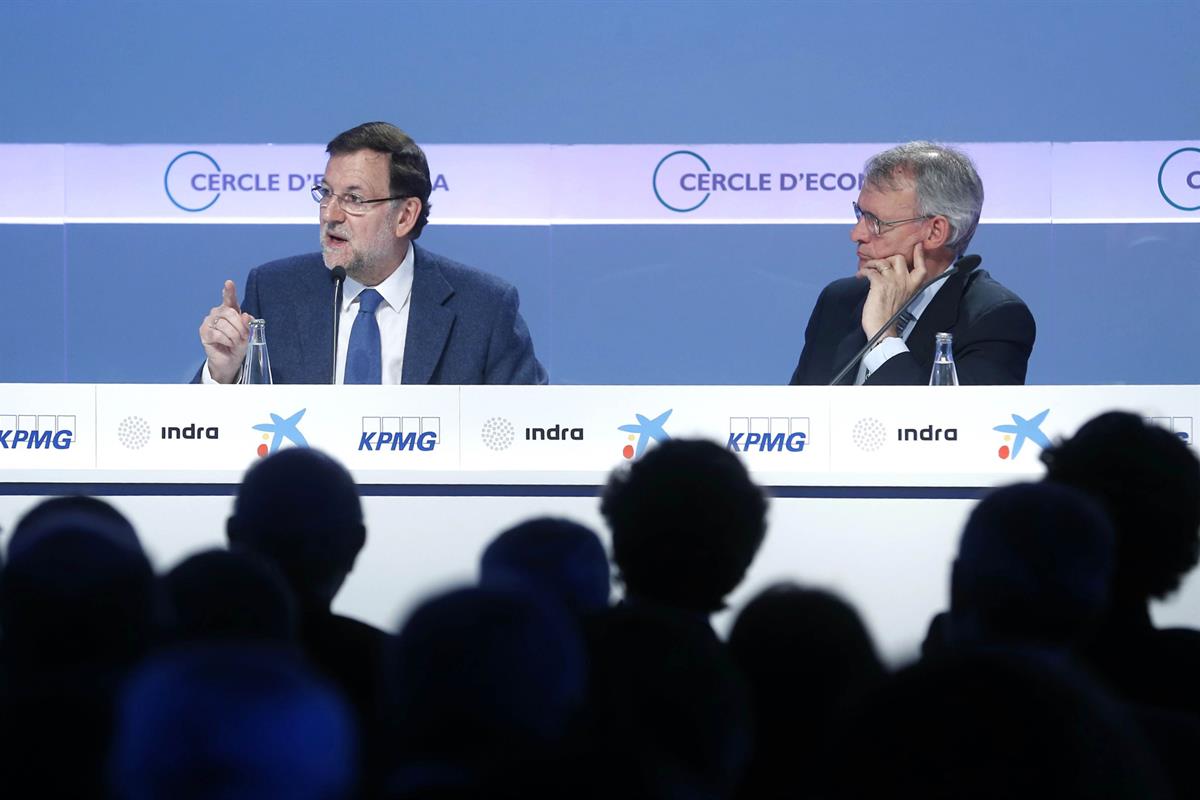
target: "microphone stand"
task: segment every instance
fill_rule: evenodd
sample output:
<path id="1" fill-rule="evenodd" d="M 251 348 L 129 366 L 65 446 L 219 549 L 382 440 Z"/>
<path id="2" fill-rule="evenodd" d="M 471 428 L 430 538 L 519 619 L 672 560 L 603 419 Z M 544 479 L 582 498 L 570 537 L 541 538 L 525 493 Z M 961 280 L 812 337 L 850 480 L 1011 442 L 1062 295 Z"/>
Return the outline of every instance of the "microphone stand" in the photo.
<path id="1" fill-rule="evenodd" d="M 334 288 L 332 308 L 332 349 L 330 383 L 336 385 L 337 369 L 338 341 L 341 309 L 343 298 L 343 286 L 346 275 L 344 267 L 338 266 L 331 269 L 331 278 L 334 284 Z"/>

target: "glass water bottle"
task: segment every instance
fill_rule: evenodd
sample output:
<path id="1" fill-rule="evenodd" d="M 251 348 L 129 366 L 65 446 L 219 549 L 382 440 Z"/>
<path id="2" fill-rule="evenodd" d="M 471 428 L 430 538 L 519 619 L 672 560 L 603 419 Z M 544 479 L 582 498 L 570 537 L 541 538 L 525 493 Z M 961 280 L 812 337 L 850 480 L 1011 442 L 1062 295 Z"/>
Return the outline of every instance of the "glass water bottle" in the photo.
<path id="1" fill-rule="evenodd" d="M 935 353 L 929 382 L 930 386 L 955 386 L 959 385 L 952 349 L 953 334 L 941 332 L 936 334 L 936 340 Z"/>
<path id="2" fill-rule="evenodd" d="M 250 324 L 250 338 L 241 374 L 240 384 L 273 384 L 265 334 L 265 319 L 253 319 Z"/>

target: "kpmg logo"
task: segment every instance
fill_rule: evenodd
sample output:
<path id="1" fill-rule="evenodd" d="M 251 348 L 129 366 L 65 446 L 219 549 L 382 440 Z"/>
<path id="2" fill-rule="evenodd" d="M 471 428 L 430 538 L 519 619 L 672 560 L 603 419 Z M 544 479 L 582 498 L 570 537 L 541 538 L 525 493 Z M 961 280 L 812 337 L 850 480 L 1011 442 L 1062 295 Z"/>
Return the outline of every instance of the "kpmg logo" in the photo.
<path id="1" fill-rule="evenodd" d="M 261 438 L 263 442 L 258 445 L 256 452 L 261 458 L 277 451 L 283 443 L 290 441 L 294 446 L 303 447 L 309 446 L 305 438 L 299 429 L 299 423 L 307 409 L 301 409 L 285 419 L 278 414 L 270 413 L 271 422 L 253 425 L 253 429 L 262 432 Z"/>
<path id="2" fill-rule="evenodd" d="M 74 415 L 37 414 L 33 415 L 10 415 L 0 414 L 0 450 L 11 450 L 24 449 L 28 450 L 47 449 L 65 450 L 70 448 L 74 441 L 76 419 Z"/>
<path id="3" fill-rule="evenodd" d="M 1173 152 L 1165 158 L 1158 172 L 1158 188 L 1163 199 L 1174 208 L 1184 211 L 1200 211 L 1200 147 L 1184 147 Z"/>
<path id="4" fill-rule="evenodd" d="M 622 448 L 622 456 L 627 459 L 633 459 L 640 457 L 651 441 L 664 442 L 669 440 L 670 436 L 665 430 L 664 425 L 674 409 L 669 409 L 652 419 L 635 412 L 637 422 L 619 426 L 618 430 L 627 433 L 627 444 Z"/>
<path id="5" fill-rule="evenodd" d="M 659 161 L 652 174 L 652 187 L 656 198 L 665 208 L 678 213 L 689 213 L 702 207 L 713 194 L 732 193 L 736 195 L 772 192 L 831 192 L 856 193 L 861 189 L 864 177 L 856 172 L 826 172 L 753 171 L 742 166 L 728 171 L 714 169 L 702 155 L 694 151 L 681 149 L 670 152 Z"/>
<path id="6" fill-rule="evenodd" d="M 363 416 L 362 421 L 362 429 L 358 446 L 359 451 L 411 451 L 429 452 L 434 450 L 439 443 L 440 431 L 440 417 L 371 417 Z"/>
<path id="7" fill-rule="evenodd" d="M 1002 443 L 997 452 L 998 457 L 1003 460 L 1015 460 L 1018 456 L 1027 440 L 1032 441 L 1043 449 L 1050 447 L 1051 443 L 1049 439 L 1041 429 L 1041 425 L 1049 414 L 1050 410 L 1046 409 L 1029 419 L 1025 418 L 1017 414 L 1011 414 L 1012 423 L 994 426 L 993 430 L 1004 434 Z"/>
<path id="8" fill-rule="evenodd" d="M 1172 432 L 1185 444 L 1191 446 L 1193 442 L 1193 418 L 1189 416 L 1170 417 L 1166 416 L 1163 417 L 1152 417 L 1145 419 L 1149 423 L 1163 427 Z"/>
<path id="9" fill-rule="evenodd" d="M 735 452 L 779 452 L 798 453 L 802 452 L 808 440 L 809 418 L 797 417 L 730 417 L 729 422 L 729 436 L 726 447 Z"/>

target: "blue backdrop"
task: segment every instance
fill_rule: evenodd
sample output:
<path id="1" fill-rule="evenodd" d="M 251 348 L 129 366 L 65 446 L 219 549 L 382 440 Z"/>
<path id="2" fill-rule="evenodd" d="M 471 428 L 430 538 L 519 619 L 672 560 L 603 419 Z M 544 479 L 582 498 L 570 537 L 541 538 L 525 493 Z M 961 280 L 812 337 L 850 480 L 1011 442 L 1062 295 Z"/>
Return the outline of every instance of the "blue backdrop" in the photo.
<path id="1" fill-rule="evenodd" d="M 1196 2 L 840 2 L 836 3 L 680 2 L 263 2 L 8 2 L 0 30 L 0 143 L 319 143 L 363 120 L 390 119 L 424 143 L 785 143 L 789 142 L 1191 140 L 1200 135 L 1200 60 L 1194 55 L 1200 8 Z M 672 226 L 438 227 L 435 219 L 421 241 L 439 252 L 500 274 L 517 285 L 536 346 L 555 383 L 784 383 L 790 375 L 817 290 L 854 267 L 846 226 Z M 124 225 L 0 226 L 10 299 L 0 319 L 0 381 L 177 381 L 189 378 L 202 359 L 195 330 L 228 276 L 240 282 L 257 262 L 316 248 L 315 226 Z M 1200 383 L 1193 319 L 1200 288 L 1200 225 L 1142 225 L 998 225 L 982 227 L 973 246 L 991 272 L 1025 298 L 1038 318 L 1039 336 L 1029 374 L 1032 383 Z M 4 192 L 23 191 L 0 177 Z M 601 175 L 587 191 L 605 191 Z"/>

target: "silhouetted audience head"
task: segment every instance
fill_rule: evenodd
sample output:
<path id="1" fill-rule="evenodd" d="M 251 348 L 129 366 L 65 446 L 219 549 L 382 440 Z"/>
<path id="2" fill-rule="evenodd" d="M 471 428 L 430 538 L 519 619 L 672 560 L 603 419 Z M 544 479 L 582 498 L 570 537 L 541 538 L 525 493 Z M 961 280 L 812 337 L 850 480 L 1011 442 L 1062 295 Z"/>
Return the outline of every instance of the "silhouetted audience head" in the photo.
<path id="1" fill-rule="evenodd" d="M 1045 451 L 1042 458 L 1047 467 L 1047 480 L 1081 489 L 1099 499 L 1113 520 L 1117 535 L 1117 560 L 1113 589 L 1119 600 L 1133 601 L 1163 598 L 1175 590 L 1200 557 L 1200 461 L 1176 435 L 1131 413 L 1109 412 L 1089 421 L 1072 437 Z"/>
<path id="2" fill-rule="evenodd" d="M 601 763 L 594 780 L 602 790 L 596 796 L 659 798 L 729 798 L 742 778 L 754 744 L 747 686 L 724 648 L 707 627 L 681 612 L 660 607 L 622 605 L 605 612 L 590 625 L 589 644 L 593 668 L 590 707 L 593 746 Z"/>
<path id="3" fill-rule="evenodd" d="M 150 643 L 157 615 L 154 573 L 129 522 L 107 504 L 84 503 L 85 498 L 64 498 L 39 505 L 18 523 L 13 535 L 3 576 L 4 590 L 0 597 L 0 628 L 4 633 L 5 662 L 11 667 L 101 662 L 115 666 L 136 660 Z"/>
<path id="4" fill-rule="evenodd" d="M 543 596 L 511 589 L 465 588 L 442 594 L 419 606 L 388 645 L 384 682 L 384 707 L 395 768 L 391 771 L 390 796 L 408 797 L 453 787 L 476 789 L 513 780 L 528 763 L 538 761 L 560 745 L 586 698 L 587 672 L 585 647 L 574 620 L 557 602 L 547 602 Z"/>
<path id="5" fill-rule="evenodd" d="M 729 636 L 729 651 L 748 682 L 755 722 L 755 752 L 740 797 L 796 797 L 811 787 L 810 770 L 822 758 L 833 728 L 848 704 L 881 681 L 886 673 L 872 640 L 856 610 L 831 592 L 784 583 L 775 585 L 761 592 L 740 611 Z"/>
<path id="6" fill-rule="evenodd" d="M 880 797 L 961 798 L 1073 798 L 1139 800 L 1172 796 L 1159 767 L 1125 711 L 1066 662 L 1035 657 L 1015 651 L 974 651 L 921 662 L 898 673 L 850 716 L 840 735 L 835 738 L 818 796 L 838 800 L 875 800 Z"/>
<path id="7" fill-rule="evenodd" d="M 267 560 L 245 551 L 209 550 L 185 559 L 164 576 L 163 582 L 171 619 L 173 638 L 178 641 L 207 640 L 294 642 L 297 632 L 297 609 L 289 587 L 279 571 Z"/>
<path id="8" fill-rule="evenodd" d="M 327 608 L 352 568 L 366 536 L 358 490 L 351 475 L 335 459 L 310 448 L 290 448 L 279 451 L 253 466 L 245 475 L 235 502 L 233 514 L 227 522 L 228 539 L 235 550 L 244 548 L 265 557 L 280 568 L 302 605 Z"/>
<path id="9" fill-rule="evenodd" d="M 741 582 L 765 536 L 767 500 L 735 454 L 709 441 L 675 439 L 648 450 L 638 461 L 613 473 L 602 497 L 601 510 L 612 532 L 613 558 L 630 599 L 707 613 L 723 608 L 724 598 Z"/>
<path id="10" fill-rule="evenodd" d="M 16 555 L 48 534 L 67 528 L 88 529 L 112 542 L 140 552 L 143 548 L 134 528 L 128 519 L 110 504 L 100 499 L 87 496 L 73 495 L 46 499 L 28 510 L 14 527 L 13 534 L 7 546 L 9 557 Z"/>
<path id="11" fill-rule="evenodd" d="M 153 656 L 133 674 L 120 699 L 110 770 L 114 797 L 123 800 L 333 800 L 352 797 L 356 779 L 356 742 L 351 716 L 340 697 L 283 650 L 266 646 L 205 645 L 188 647 Z"/>
<path id="12" fill-rule="evenodd" d="M 1106 611 L 1114 559 L 1114 530 L 1103 510 L 1086 495 L 1069 487 L 1042 483 L 1007 486 L 991 492 L 974 508 L 963 531 L 951 578 L 951 606 L 946 631 L 952 645 L 1023 644 L 1066 647 L 1087 637 Z"/>
<path id="13" fill-rule="evenodd" d="M 555 597 L 576 615 L 585 615 L 607 607 L 611 587 L 608 557 L 598 536 L 589 528 L 569 520 L 545 517 L 526 521 L 500 534 L 485 548 L 480 565 L 480 585 L 485 586 L 502 586 L 513 583 L 537 591 L 543 591 Z"/>

